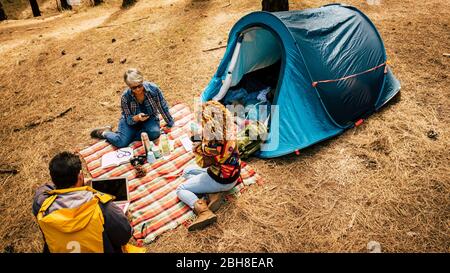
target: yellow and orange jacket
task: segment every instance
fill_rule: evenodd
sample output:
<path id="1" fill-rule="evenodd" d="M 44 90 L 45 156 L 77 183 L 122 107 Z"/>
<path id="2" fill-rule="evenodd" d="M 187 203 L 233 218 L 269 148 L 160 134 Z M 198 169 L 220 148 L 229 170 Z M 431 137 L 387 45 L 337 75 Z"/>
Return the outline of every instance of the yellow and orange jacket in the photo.
<path id="1" fill-rule="evenodd" d="M 33 204 L 33 212 L 36 217 L 40 228 L 44 236 L 45 242 L 44 251 L 48 251 L 52 253 L 65 252 L 93 252 L 98 253 L 119 252 L 128 251 L 122 247 L 126 246 L 132 234 L 132 229 L 127 218 L 121 209 L 111 201 L 115 197 L 98 192 L 87 186 L 82 187 L 56 190 L 53 185 L 47 184 L 40 187 L 36 192 Z"/>

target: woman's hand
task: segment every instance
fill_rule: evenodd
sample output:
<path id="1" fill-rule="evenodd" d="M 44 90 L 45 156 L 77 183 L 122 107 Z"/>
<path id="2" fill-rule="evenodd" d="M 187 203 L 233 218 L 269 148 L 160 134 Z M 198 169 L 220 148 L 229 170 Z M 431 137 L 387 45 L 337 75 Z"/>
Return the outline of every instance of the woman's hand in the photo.
<path id="1" fill-rule="evenodd" d="M 143 113 L 140 113 L 138 114 L 134 116 L 133 115 L 133 119 L 132 117 L 133 121 L 138 122 L 142 122 L 147 120 L 148 118 L 149 120 L 149 116 Z"/>

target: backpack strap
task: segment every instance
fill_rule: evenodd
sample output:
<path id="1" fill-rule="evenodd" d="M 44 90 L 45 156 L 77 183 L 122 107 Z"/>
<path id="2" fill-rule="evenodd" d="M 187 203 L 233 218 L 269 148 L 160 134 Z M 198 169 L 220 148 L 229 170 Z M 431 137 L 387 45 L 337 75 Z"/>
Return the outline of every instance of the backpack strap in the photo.
<path id="1" fill-rule="evenodd" d="M 94 194 L 94 197 L 98 199 L 100 203 L 105 204 L 109 202 L 110 201 L 114 200 L 115 198 L 114 196 L 107 194 L 98 192 Z"/>
<path id="2" fill-rule="evenodd" d="M 44 201 L 37 215 L 38 220 L 42 218 L 45 211 L 47 211 L 47 210 L 55 200 L 56 200 L 57 196 L 55 193 L 54 195 L 52 195 L 46 199 Z"/>

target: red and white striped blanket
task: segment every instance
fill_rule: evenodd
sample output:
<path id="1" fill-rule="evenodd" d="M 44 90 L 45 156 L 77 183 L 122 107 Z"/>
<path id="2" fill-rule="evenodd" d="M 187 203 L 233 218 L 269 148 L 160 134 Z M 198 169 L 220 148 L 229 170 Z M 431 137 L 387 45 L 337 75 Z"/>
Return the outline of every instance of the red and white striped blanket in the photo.
<path id="1" fill-rule="evenodd" d="M 102 140 L 80 151 L 80 155 L 84 159 L 88 171 L 93 178 L 128 176 L 131 203 L 128 209 L 132 217 L 131 223 L 134 229 L 134 237 L 141 243 L 149 243 L 165 231 L 176 228 L 180 224 L 187 223 L 195 216 L 190 208 L 177 198 L 175 189 L 186 180 L 182 175 L 183 170 L 186 166 L 195 165 L 193 152 L 187 152 L 182 145 L 180 139 L 185 134 L 189 135 L 194 116 L 187 105 L 178 104 L 169 109 L 176 123 L 168 135 L 169 140 L 174 140 L 174 149 L 168 158 L 160 158 L 152 164 L 145 163 L 146 177 L 137 178 L 135 170 L 130 163 L 108 168 L 101 168 L 101 156 L 117 148 Z M 240 194 L 249 185 L 256 183 L 261 184 L 263 179 L 248 165 L 243 162 L 241 174 L 242 180 L 227 194 L 227 200 Z M 135 141 L 129 145 L 134 149 L 136 155 L 145 154 L 141 141 Z M 162 126 L 165 122 L 161 120 Z"/>

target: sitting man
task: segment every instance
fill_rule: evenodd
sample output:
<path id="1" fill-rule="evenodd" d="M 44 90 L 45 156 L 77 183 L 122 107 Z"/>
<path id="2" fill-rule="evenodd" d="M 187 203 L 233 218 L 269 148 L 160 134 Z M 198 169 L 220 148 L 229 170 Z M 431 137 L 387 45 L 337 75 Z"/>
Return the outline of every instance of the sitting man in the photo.
<path id="1" fill-rule="evenodd" d="M 124 75 L 124 79 L 129 88 L 122 93 L 121 103 L 122 115 L 119 123 L 117 132 L 111 132 L 111 126 L 93 129 L 90 136 L 98 138 L 105 139 L 110 143 L 118 148 L 127 147 L 132 141 L 140 139 L 141 132 L 146 132 L 151 141 L 159 138 L 160 134 L 160 122 L 158 114 L 161 114 L 167 125 L 166 131 L 174 125 L 174 121 L 169 111 L 168 105 L 162 94 L 161 90 L 153 83 L 144 81 L 142 73 L 136 69 L 128 69 Z"/>
<path id="2" fill-rule="evenodd" d="M 38 188 L 34 197 L 32 209 L 45 239 L 44 252 L 102 252 L 109 253 L 127 251 L 126 245 L 132 235 L 132 228 L 122 210 L 111 201 L 114 197 L 96 191 L 88 186 L 84 186 L 84 176 L 82 170 L 80 158 L 76 155 L 68 152 L 63 152 L 54 156 L 49 165 L 50 174 L 53 184 L 46 184 Z"/>

